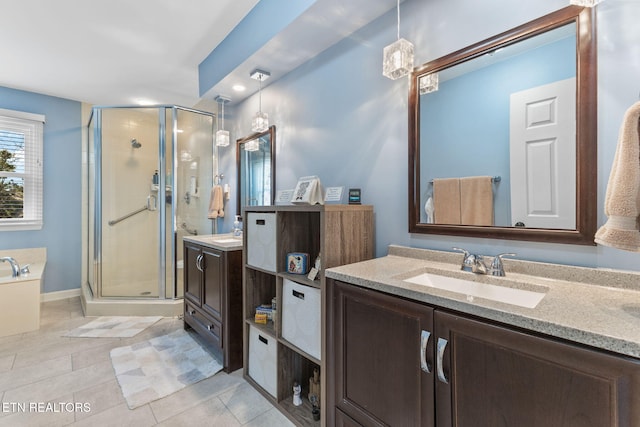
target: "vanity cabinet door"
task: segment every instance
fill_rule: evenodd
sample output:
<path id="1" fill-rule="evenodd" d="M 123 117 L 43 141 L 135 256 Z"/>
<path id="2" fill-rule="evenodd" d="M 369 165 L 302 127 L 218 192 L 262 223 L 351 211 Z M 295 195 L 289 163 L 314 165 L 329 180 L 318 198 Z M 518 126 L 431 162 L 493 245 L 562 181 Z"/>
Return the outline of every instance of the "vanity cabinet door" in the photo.
<path id="1" fill-rule="evenodd" d="M 202 263 L 201 261 L 203 280 L 203 292 L 202 309 L 209 314 L 219 320 L 222 318 L 224 296 L 223 269 L 223 260 L 224 252 L 202 247 Z"/>
<path id="2" fill-rule="evenodd" d="M 202 280 L 201 273 L 198 268 L 201 261 L 201 246 L 184 243 L 184 293 L 186 298 L 190 300 L 198 306 L 201 306 L 202 294 Z"/>
<path id="3" fill-rule="evenodd" d="M 434 426 L 433 340 L 426 337 L 432 332 L 433 309 L 420 304 L 336 281 L 333 291 L 333 340 L 335 395 L 335 413 L 336 425 L 393 426 Z"/>
<path id="4" fill-rule="evenodd" d="M 438 427 L 449 426 L 472 427 L 517 426 L 521 427 L 640 426 L 640 366 L 637 361 L 557 341 L 539 337 L 436 310 L 435 318 L 438 346 L 443 354 L 437 354 L 436 413 Z"/>

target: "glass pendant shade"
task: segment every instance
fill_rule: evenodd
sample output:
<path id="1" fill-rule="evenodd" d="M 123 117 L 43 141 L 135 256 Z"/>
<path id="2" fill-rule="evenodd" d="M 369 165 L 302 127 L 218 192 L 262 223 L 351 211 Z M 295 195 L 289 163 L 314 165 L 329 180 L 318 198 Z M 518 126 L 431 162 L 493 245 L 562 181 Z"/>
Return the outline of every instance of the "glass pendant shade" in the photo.
<path id="1" fill-rule="evenodd" d="M 221 147 L 225 147 L 229 145 L 230 141 L 230 136 L 229 131 L 223 130 L 218 130 L 216 133 L 216 145 Z"/>
<path id="2" fill-rule="evenodd" d="M 413 70 L 414 56 L 414 45 L 402 37 L 395 42 L 385 47 L 383 51 L 383 75 L 393 80 L 394 80 L 407 75 Z"/>
<path id="3" fill-rule="evenodd" d="M 588 7 L 592 7 L 596 6 L 599 2 L 601 0 L 570 0 L 570 4 L 573 5 Z"/>
<path id="4" fill-rule="evenodd" d="M 258 151 L 259 149 L 259 138 L 255 138 L 245 143 L 244 146 L 245 151 Z"/>
<path id="5" fill-rule="evenodd" d="M 216 100 L 220 105 L 221 110 L 221 114 L 220 118 L 221 124 L 218 131 L 216 132 L 215 137 L 216 146 L 220 147 L 224 147 L 229 146 L 230 142 L 230 135 L 229 131 L 224 130 L 224 122 L 225 116 L 224 109 L 225 103 L 230 101 L 230 99 L 220 95 L 216 96 Z"/>
<path id="6" fill-rule="evenodd" d="M 419 86 L 419 92 L 421 95 L 437 91 L 439 87 L 439 78 L 438 73 L 432 73 L 427 75 L 420 77 Z"/>
<path id="7" fill-rule="evenodd" d="M 269 126 L 268 114 L 261 111 L 258 111 L 254 116 L 252 120 L 252 131 L 257 132 L 263 132 L 267 130 Z M 247 150 L 250 151 L 252 150 Z"/>

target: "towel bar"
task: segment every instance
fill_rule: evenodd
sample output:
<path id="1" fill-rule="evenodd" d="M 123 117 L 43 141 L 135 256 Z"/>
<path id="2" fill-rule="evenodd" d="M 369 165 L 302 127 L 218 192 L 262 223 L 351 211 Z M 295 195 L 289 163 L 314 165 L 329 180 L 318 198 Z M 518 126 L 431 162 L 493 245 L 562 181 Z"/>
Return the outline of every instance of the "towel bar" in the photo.
<path id="1" fill-rule="evenodd" d="M 501 181 L 501 176 L 493 176 L 492 178 L 492 182 L 496 183 Z M 434 179 L 432 179 L 428 182 L 431 184 L 433 184 Z"/>

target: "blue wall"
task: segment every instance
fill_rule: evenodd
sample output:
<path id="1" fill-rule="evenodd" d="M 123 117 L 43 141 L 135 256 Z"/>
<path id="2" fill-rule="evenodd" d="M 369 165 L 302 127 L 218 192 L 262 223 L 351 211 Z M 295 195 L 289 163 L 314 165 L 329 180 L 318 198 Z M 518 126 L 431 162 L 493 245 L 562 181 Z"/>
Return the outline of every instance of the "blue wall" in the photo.
<path id="1" fill-rule="evenodd" d="M 427 173 L 423 174 L 421 182 L 422 198 L 419 206 L 424 206 L 428 197 L 432 195 L 433 187 L 428 182 L 435 178 L 478 176 L 501 176 L 501 181 L 494 185 L 495 225 L 511 226 L 509 133 L 510 125 L 510 95 L 519 91 L 570 78 L 576 76 L 575 57 L 576 37 L 568 37 L 558 41 L 501 61 L 491 65 L 443 82 L 438 86 L 440 90 L 420 96 L 421 148 L 421 169 Z M 422 222 L 426 222 L 426 213 L 421 208 Z M 456 159 L 455 163 L 449 159 Z"/>
<path id="2" fill-rule="evenodd" d="M 81 103 L 65 99 L 0 87 L 0 108 L 16 110 L 45 115 L 44 136 L 44 222 L 42 230 L 26 231 L 8 231 L 0 232 L 0 249 L 13 249 L 43 247 L 47 247 L 47 264 L 44 276 L 44 292 L 58 291 L 80 287 L 82 254 L 81 225 Z"/>
<path id="3" fill-rule="evenodd" d="M 263 111 L 268 112 L 272 123 L 277 126 L 277 190 L 292 189 L 300 176 L 319 175 L 324 186 L 362 187 L 363 202 L 374 205 L 376 216 L 376 256 L 386 255 L 388 244 L 395 243 L 416 247 L 449 250 L 453 246 L 462 246 L 479 253 L 517 252 L 522 259 L 588 266 L 640 270 L 640 255 L 611 248 L 467 238 L 463 237 L 409 234 L 407 220 L 407 100 L 408 84 L 406 78 L 392 81 L 383 77 L 381 71 L 382 49 L 396 38 L 396 11 L 390 12 L 265 88 L 262 95 Z M 407 0 L 401 4 L 402 22 L 401 35 L 416 44 L 416 64 L 424 63 L 566 6 L 566 0 L 487 0 L 481 4 L 467 0 L 439 0 L 435 1 Z M 618 131 L 625 109 L 637 100 L 640 83 L 640 26 L 635 24 L 640 16 L 640 3 L 626 0 L 609 0 L 597 6 L 599 71 L 598 166 L 598 224 L 605 222 L 602 204 L 616 144 Z M 250 123 L 258 100 L 253 96 L 232 110 L 234 139 L 250 134 Z M 235 151 L 231 146 L 222 152 L 220 169 L 235 184 Z M 225 218 L 224 230 L 230 230 L 232 218 Z M 235 211 L 232 200 L 228 210 Z"/>

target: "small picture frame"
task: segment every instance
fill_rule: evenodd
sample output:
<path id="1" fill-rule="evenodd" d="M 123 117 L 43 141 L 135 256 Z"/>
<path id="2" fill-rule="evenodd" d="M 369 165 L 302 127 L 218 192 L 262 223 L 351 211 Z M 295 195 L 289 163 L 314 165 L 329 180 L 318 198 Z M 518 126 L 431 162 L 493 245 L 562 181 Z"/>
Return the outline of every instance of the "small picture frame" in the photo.
<path id="1" fill-rule="evenodd" d="M 311 205 L 320 204 L 324 204 L 324 198 L 323 189 L 319 179 L 317 176 L 300 177 L 294 190 L 293 197 L 291 201 L 294 204 L 306 204 Z"/>
<path id="2" fill-rule="evenodd" d="M 350 188 L 349 191 L 349 198 L 348 203 L 350 204 L 354 204 L 358 205 L 361 204 L 361 189 L 357 188 Z"/>
<path id="3" fill-rule="evenodd" d="M 309 261 L 308 263 L 309 255 L 306 253 L 289 253 L 287 256 L 287 272 L 293 274 L 300 274 L 302 275 L 307 274 L 309 266 Z"/>

